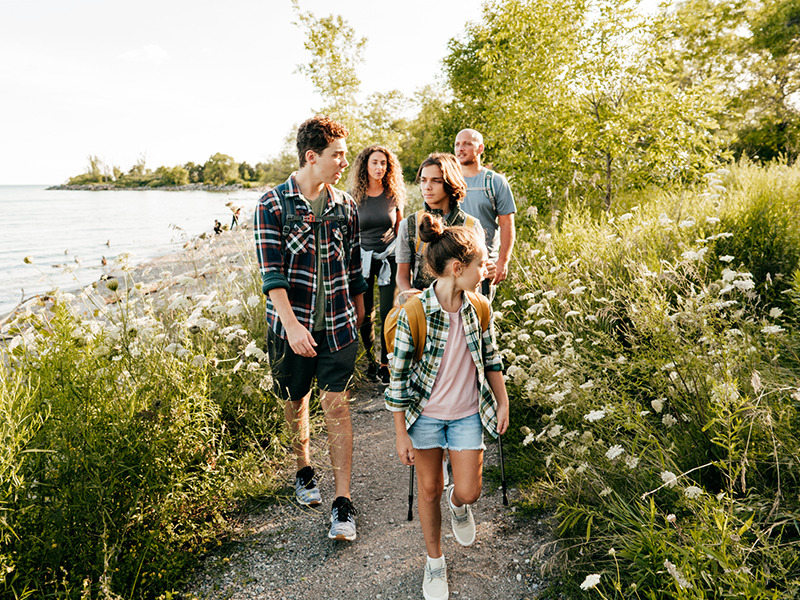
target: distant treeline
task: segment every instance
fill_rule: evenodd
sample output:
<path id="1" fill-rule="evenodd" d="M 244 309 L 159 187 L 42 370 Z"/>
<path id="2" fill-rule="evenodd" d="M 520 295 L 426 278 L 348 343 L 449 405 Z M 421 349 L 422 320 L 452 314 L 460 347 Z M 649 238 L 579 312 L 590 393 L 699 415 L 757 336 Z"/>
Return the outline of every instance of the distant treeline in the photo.
<path id="1" fill-rule="evenodd" d="M 145 156 L 141 155 L 135 165 L 126 172 L 116 165 L 107 165 L 98 156 L 89 156 L 86 172 L 68 179 L 66 186 L 98 185 L 125 188 L 158 187 L 172 187 L 199 184 L 214 186 L 227 186 L 239 184 L 245 187 L 272 186 L 285 180 L 296 167 L 296 160 L 292 155 L 284 153 L 267 163 L 257 163 L 254 167 L 246 162 L 237 163 L 230 155 L 217 153 L 201 164 L 190 162 L 172 167 L 160 166 L 154 170 L 146 167 Z"/>

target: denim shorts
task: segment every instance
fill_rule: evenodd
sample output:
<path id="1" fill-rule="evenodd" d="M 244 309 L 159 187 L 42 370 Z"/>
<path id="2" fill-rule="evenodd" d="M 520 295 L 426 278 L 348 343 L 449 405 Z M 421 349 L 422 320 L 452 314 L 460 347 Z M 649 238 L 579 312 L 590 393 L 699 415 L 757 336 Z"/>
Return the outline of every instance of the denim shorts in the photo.
<path id="1" fill-rule="evenodd" d="M 408 430 L 414 448 L 421 450 L 440 448 L 454 451 L 467 450 L 484 450 L 485 446 L 483 442 L 483 427 L 479 412 L 467 417 L 455 420 L 441 420 L 420 415 Z"/>

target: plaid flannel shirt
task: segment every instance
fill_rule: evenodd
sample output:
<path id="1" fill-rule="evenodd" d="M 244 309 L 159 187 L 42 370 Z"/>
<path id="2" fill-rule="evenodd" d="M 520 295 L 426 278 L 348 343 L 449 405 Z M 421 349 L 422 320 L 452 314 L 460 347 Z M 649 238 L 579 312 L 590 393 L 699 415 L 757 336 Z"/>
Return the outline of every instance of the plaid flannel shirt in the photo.
<path id="1" fill-rule="evenodd" d="M 410 428 L 422 412 L 430 396 L 443 356 L 449 328 L 449 319 L 439 303 L 434 290 L 434 283 L 420 294 L 427 324 L 427 331 L 422 359 L 418 362 L 414 361 L 414 346 L 406 312 L 402 309 L 398 316 L 394 352 L 390 357 L 390 382 L 385 392 L 385 406 L 392 412 L 405 411 L 406 429 Z M 479 412 L 483 425 L 493 437 L 497 437 L 496 399 L 485 376 L 485 371 L 501 371 L 503 366 L 501 357 L 495 348 L 493 321 L 490 317 L 488 329 L 482 332 L 477 312 L 466 296 L 462 295 L 461 314 L 465 335 L 471 356 L 476 367 L 480 401 Z"/>
<path id="2" fill-rule="evenodd" d="M 255 244 L 263 291 L 267 295 L 266 308 L 267 322 L 276 334 L 285 339 L 285 330 L 268 295 L 269 289 L 282 288 L 287 290 L 288 299 L 299 322 L 312 331 L 317 290 L 317 262 L 314 225 L 306 222 L 294 222 L 285 243 L 285 253 L 281 252 L 281 238 L 284 221 L 281 199 L 273 188 L 260 199 L 255 212 L 254 227 Z M 352 297 L 365 292 L 368 286 L 362 275 L 359 224 L 355 203 L 349 195 L 328 185 L 328 200 L 322 215 L 337 215 L 336 204 L 342 204 L 349 219 L 350 253 L 349 266 L 344 256 L 343 232 L 335 221 L 325 221 L 315 227 L 321 236 L 319 246 L 322 262 L 322 279 L 325 297 L 325 325 L 328 344 L 332 350 L 337 351 L 357 339 L 356 312 Z M 302 195 L 292 174 L 288 180 L 284 196 L 287 202 L 294 202 L 297 215 L 301 217 L 312 215 L 310 204 Z"/>

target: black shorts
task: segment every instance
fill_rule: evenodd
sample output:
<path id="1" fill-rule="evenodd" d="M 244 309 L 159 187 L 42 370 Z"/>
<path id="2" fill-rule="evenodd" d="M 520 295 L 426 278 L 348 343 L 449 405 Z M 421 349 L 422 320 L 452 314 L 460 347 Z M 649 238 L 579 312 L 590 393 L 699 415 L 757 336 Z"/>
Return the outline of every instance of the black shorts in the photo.
<path id="1" fill-rule="evenodd" d="M 337 351 L 332 351 L 327 343 L 325 331 L 313 332 L 312 336 L 317 344 L 315 348 L 317 355 L 313 357 L 304 357 L 296 354 L 291 348 L 287 340 L 279 337 L 268 327 L 267 336 L 267 343 L 275 393 L 284 400 L 300 401 L 310 390 L 315 376 L 320 390 L 338 393 L 346 390 L 353 376 L 359 346 L 357 340 Z"/>

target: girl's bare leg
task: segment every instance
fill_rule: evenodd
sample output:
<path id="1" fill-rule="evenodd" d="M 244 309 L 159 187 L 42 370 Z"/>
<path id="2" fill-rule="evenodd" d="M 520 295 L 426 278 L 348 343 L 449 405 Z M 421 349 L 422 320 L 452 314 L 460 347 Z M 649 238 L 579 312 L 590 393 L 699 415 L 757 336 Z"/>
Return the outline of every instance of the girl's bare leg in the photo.
<path id="1" fill-rule="evenodd" d="M 442 557 L 441 544 L 441 509 L 440 504 L 444 486 L 442 467 L 443 449 L 436 448 L 427 450 L 415 450 L 415 463 L 418 486 L 418 507 L 419 517 L 425 541 L 428 556 L 432 558 Z"/>
<path id="2" fill-rule="evenodd" d="M 449 450 L 450 461 L 453 477 L 454 490 L 452 496 L 452 504 L 457 507 L 467 504 L 473 504 L 480 497 L 482 485 L 483 450 L 465 450 L 457 451 Z"/>

